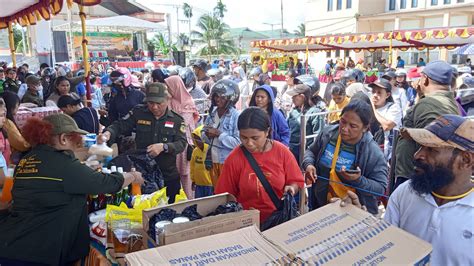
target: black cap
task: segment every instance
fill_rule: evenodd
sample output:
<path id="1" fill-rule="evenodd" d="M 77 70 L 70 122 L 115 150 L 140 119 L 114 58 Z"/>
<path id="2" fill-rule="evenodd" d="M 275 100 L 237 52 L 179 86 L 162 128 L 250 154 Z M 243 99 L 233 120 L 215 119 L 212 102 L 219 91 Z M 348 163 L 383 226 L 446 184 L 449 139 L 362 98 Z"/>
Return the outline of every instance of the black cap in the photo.
<path id="1" fill-rule="evenodd" d="M 208 69 L 208 65 L 207 61 L 202 59 L 200 59 L 196 60 L 193 64 L 193 66 L 195 66 L 205 71 L 209 70 Z"/>
<path id="2" fill-rule="evenodd" d="M 69 105 L 78 105 L 81 103 L 81 99 L 78 99 L 69 95 L 62 95 L 58 100 L 58 104 L 56 105 L 60 108 L 63 108 L 68 106 Z"/>
<path id="3" fill-rule="evenodd" d="M 387 71 L 387 72 L 383 74 L 382 78 L 389 80 L 391 80 L 395 78 L 396 78 L 397 75 L 396 74 L 394 71 Z"/>
<path id="4" fill-rule="evenodd" d="M 391 92 L 392 88 L 392 86 L 389 81 L 383 78 L 380 79 L 368 85 L 370 88 L 379 87 L 384 89 L 388 92 Z"/>

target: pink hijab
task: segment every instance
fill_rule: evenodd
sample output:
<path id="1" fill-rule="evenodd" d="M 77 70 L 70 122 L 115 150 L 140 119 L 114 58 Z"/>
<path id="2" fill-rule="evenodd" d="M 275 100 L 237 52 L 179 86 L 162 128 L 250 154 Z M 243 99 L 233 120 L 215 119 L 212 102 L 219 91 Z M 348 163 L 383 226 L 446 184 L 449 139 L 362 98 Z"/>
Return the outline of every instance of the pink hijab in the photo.
<path id="1" fill-rule="evenodd" d="M 165 79 L 165 83 L 166 83 L 168 87 L 168 91 L 172 97 L 169 105 L 171 109 L 179 114 L 188 113 L 193 113 L 195 119 L 199 119 L 199 114 L 195 105 L 193 98 L 187 90 L 182 80 L 179 76 L 175 75 L 176 76 L 171 76 Z"/>

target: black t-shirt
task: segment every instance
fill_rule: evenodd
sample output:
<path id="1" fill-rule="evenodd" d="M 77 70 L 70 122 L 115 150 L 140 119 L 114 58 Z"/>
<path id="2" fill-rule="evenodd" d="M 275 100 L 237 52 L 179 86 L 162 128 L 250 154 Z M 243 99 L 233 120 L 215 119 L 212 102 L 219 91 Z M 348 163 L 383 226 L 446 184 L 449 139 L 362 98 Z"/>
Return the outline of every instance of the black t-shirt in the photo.
<path id="1" fill-rule="evenodd" d="M 83 108 L 73 114 L 72 117 L 75 121 L 80 129 L 84 130 L 90 133 L 100 134 L 99 133 L 99 119 L 97 113 L 95 109 L 90 107 L 86 107 L 88 108 Z"/>

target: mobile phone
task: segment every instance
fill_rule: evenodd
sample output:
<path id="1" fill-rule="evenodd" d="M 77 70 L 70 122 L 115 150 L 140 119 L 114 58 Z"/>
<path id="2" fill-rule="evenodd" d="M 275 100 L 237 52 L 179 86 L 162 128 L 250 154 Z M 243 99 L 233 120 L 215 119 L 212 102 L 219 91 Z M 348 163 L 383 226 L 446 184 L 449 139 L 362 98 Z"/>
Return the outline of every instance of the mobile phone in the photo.
<path id="1" fill-rule="evenodd" d="M 351 174 L 361 173 L 360 172 L 360 170 L 356 169 L 346 169 L 345 172 Z"/>

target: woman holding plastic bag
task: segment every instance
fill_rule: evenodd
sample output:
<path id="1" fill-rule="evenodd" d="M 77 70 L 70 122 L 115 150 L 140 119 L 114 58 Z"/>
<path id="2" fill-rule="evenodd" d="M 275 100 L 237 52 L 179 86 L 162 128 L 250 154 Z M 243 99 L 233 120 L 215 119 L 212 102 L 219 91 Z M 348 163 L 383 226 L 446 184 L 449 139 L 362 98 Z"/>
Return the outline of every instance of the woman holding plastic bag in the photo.
<path id="1" fill-rule="evenodd" d="M 254 208 L 260 210 L 260 218 L 262 225 L 277 210 L 282 207 L 281 198 L 286 194 L 295 195 L 304 185 L 304 179 L 299 167 L 293 155 L 285 145 L 271 139 L 271 125 L 269 117 L 266 112 L 257 107 L 249 107 L 241 113 L 238 119 L 238 128 L 242 145 L 236 148 L 230 153 L 225 162 L 215 190 L 216 194 L 227 192 L 234 195 L 239 203 L 243 204 L 244 209 Z"/>
<path id="2" fill-rule="evenodd" d="M 82 136 L 89 132 L 80 130 L 72 118 L 64 114 L 54 114 L 43 119 L 33 118 L 29 119 L 23 129 L 25 139 L 32 145 L 33 149 L 22 158 L 15 169 L 14 184 L 12 190 L 13 201 L 9 209 L 0 211 L 0 265 L 67 265 L 72 264 L 88 255 L 89 249 L 89 231 L 87 213 L 87 195 L 115 193 L 132 183 L 142 183 L 143 180 L 139 172 L 104 174 L 89 168 L 74 157 L 73 151 L 82 146 Z"/>

